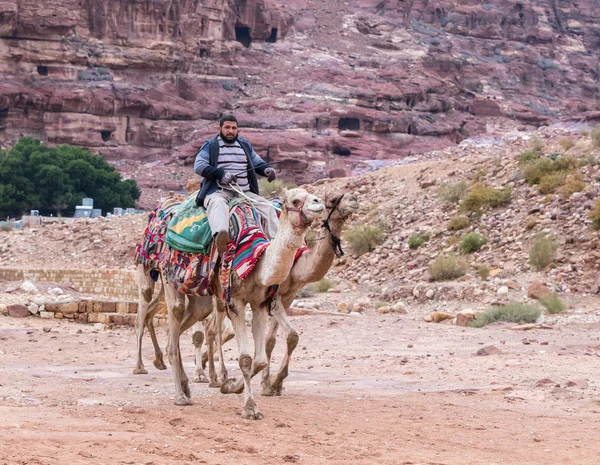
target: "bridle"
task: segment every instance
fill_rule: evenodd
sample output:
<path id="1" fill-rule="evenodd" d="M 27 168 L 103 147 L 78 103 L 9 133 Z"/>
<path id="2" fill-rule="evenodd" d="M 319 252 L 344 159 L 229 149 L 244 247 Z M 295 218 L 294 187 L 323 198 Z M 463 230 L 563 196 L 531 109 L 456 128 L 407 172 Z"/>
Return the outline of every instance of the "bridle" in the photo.
<path id="1" fill-rule="evenodd" d="M 304 228 L 313 221 L 307 218 L 303 210 L 304 205 L 308 196 L 307 194 L 302 201 L 299 207 L 293 207 L 288 205 L 285 201 L 283 205 L 285 207 L 286 211 L 291 212 L 298 212 L 301 221 L 301 225 L 296 225 L 292 224 L 294 227 Z"/>
<path id="2" fill-rule="evenodd" d="M 339 212 L 339 206 L 345 194 L 342 194 L 335 202 L 330 211 L 326 219 L 322 223 L 322 227 L 328 231 L 332 245 L 334 253 L 337 258 L 341 258 L 344 254 L 344 252 L 341 246 L 341 242 L 340 238 L 333 234 L 330 228 L 329 222 L 333 213 L 337 208 Z"/>

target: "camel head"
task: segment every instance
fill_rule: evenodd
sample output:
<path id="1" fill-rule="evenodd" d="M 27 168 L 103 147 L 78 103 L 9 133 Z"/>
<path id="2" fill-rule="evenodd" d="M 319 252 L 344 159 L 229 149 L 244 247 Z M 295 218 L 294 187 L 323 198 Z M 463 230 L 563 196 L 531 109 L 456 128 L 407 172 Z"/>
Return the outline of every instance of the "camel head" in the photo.
<path id="1" fill-rule="evenodd" d="M 357 198 L 353 195 L 348 193 L 336 193 L 332 194 L 330 193 L 325 195 L 324 205 L 325 204 L 327 220 L 339 220 L 344 221 L 350 217 L 354 213 L 358 211 L 359 205 Z"/>
<path id="2" fill-rule="evenodd" d="M 325 208 L 324 204 L 317 196 L 310 194 L 305 190 L 301 188 L 295 188 L 291 189 L 284 189 L 281 194 L 283 201 L 282 208 L 282 212 L 286 212 L 290 222 L 295 228 L 307 228 L 313 220 L 320 218 Z"/>

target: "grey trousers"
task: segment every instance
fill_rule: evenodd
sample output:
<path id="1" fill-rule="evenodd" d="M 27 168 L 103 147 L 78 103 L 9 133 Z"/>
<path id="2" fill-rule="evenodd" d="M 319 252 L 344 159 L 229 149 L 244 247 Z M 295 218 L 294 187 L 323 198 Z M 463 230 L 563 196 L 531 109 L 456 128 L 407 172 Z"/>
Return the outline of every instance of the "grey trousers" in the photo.
<path id="1" fill-rule="evenodd" d="M 231 190 L 223 189 L 207 196 L 204 201 L 204 205 L 207 211 L 207 218 L 213 235 L 222 231 L 229 231 L 229 214 L 228 203 L 234 198 L 241 197 L 238 193 Z M 259 203 L 253 205 L 263 220 L 265 234 L 269 239 L 273 239 L 278 230 L 279 222 L 275 209 L 268 205 L 266 199 L 249 191 L 243 193 L 253 200 L 258 200 Z"/>

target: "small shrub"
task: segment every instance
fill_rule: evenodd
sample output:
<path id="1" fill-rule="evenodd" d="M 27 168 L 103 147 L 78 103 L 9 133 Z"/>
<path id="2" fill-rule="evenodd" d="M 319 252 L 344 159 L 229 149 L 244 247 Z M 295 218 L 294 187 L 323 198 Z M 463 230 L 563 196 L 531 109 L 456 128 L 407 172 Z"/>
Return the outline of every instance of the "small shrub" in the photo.
<path id="1" fill-rule="evenodd" d="M 539 137 L 536 136 L 532 137 L 529 143 L 529 145 L 532 151 L 541 155 L 543 153 L 544 147 L 543 141 L 539 138 Z"/>
<path id="2" fill-rule="evenodd" d="M 328 291 L 334 287 L 335 283 L 331 280 L 327 278 L 323 278 L 315 284 L 316 291 L 320 293 L 323 293 Z"/>
<path id="3" fill-rule="evenodd" d="M 468 188 L 466 181 L 462 181 L 452 184 L 448 183 L 441 185 L 438 190 L 438 194 L 441 199 L 447 203 L 456 204 L 460 202 Z"/>
<path id="4" fill-rule="evenodd" d="M 592 130 L 590 134 L 592 141 L 593 146 L 597 148 L 600 148 L 600 127 L 596 127 L 596 128 Z"/>
<path id="5" fill-rule="evenodd" d="M 277 179 L 269 183 L 266 178 L 261 178 L 259 182 L 259 191 L 266 198 L 279 196 L 284 189 L 289 189 L 298 187 L 297 185 L 292 183 L 288 183 L 280 179 Z"/>
<path id="6" fill-rule="evenodd" d="M 374 306 L 375 306 L 376 309 L 391 305 L 387 302 L 381 301 L 376 301 Z"/>
<path id="7" fill-rule="evenodd" d="M 487 239 L 474 232 L 467 234 L 462 238 L 460 247 L 462 252 L 466 254 L 470 254 L 479 251 L 482 246 L 487 242 Z"/>
<path id="8" fill-rule="evenodd" d="M 600 199 L 597 199 L 592 210 L 591 210 L 589 214 L 589 218 L 591 219 L 593 224 L 593 228 L 596 230 L 600 230 Z"/>
<path id="9" fill-rule="evenodd" d="M 559 188 L 565 184 L 566 180 L 566 174 L 562 172 L 557 172 L 555 173 L 547 174 L 543 176 L 540 180 L 539 184 L 538 189 L 541 194 L 550 194 L 555 192 Z"/>
<path id="10" fill-rule="evenodd" d="M 553 238 L 545 235 L 540 235 L 535 240 L 529 254 L 529 262 L 532 267 L 537 270 L 543 269 L 555 260 L 558 246 Z"/>
<path id="11" fill-rule="evenodd" d="M 480 279 L 484 281 L 488 280 L 487 279 L 490 275 L 490 267 L 486 265 L 483 265 L 478 267 L 476 272 Z"/>
<path id="12" fill-rule="evenodd" d="M 316 288 L 315 284 L 308 284 L 298 292 L 298 297 L 302 298 L 306 298 L 315 296 L 316 294 Z"/>
<path id="13" fill-rule="evenodd" d="M 588 154 L 584 154 L 580 160 L 580 165 L 583 166 L 589 166 L 593 167 L 599 164 L 599 161 L 596 155 L 591 153 L 586 153 Z"/>
<path id="14" fill-rule="evenodd" d="M 464 275 L 466 271 L 466 263 L 455 255 L 453 253 L 448 255 L 440 255 L 437 257 L 429 264 L 428 269 L 429 274 L 434 281 L 444 281 L 458 278 Z"/>
<path id="15" fill-rule="evenodd" d="M 470 324 L 471 327 L 480 328 L 496 321 L 502 321 L 518 323 L 533 323 L 538 319 L 541 314 L 541 310 L 537 306 L 533 305 L 517 303 L 511 303 L 504 306 L 497 307 L 493 307 L 478 315 L 476 317 Z"/>
<path id="16" fill-rule="evenodd" d="M 409 248 L 413 250 L 418 248 L 430 240 L 430 233 L 424 233 L 420 232 L 415 234 L 414 234 L 409 237 L 408 242 Z"/>
<path id="17" fill-rule="evenodd" d="M 512 195 L 510 188 L 500 189 L 495 189 L 481 183 L 477 183 L 473 185 L 468 193 L 461 202 L 461 209 L 464 211 L 472 212 L 476 213 L 481 211 L 482 208 L 495 208 L 510 203 Z"/>
<path id="18" fill-rule="evenodd" d="M 560 139 L 558 142 L 564 151 L 567 151 L 571 149 L 575 144 L 574 140 L 571 136 L 567 136 Z"/>
<path id="19" fill-rule="evenodd" d="M 565 198 L 570 198 L 574 193 L 583 191 L 586 185 L 581 175 L 577 174 L 573 174 L 567 176 L 565 184 L 559 189 L 559 193 Z"/>
<path id="20" fill-rule="evenodd" d="M 346 238 L 353 252 L 359 256 L 375 249 L 378 245 L 382 244 L 385 238 L 385 233 L 382 226 L 360 225 L 349 230 L 346 234 Z"/>
<path id="21" fill-rule="evenodd" d="M 468 218 L 465 216 L 453 216 L 455 217 L 451 217 L 448 223 L 447 229 L 450 231 L 454 231 L 461 230 L 469 226 L 470 222 Z"/>
<path id="22" fill-rule="evenodd" d="M 537 160 L 541 158 L 541 152 L 536 152 L 532 150 L 522 151 L 517 157 L 517 160 L 519 164 L 519 165 L 523 166 L 526 165 L 531 162 Z"/>
<path id="23" fill-rule="evenodd" d="M 540 298 L 539 301 L 546 309 L 550 314 L 555 314 L 560 313 L 567 308 L 567 304 L 559 298 L 559 297 L 555 292 Z"/>

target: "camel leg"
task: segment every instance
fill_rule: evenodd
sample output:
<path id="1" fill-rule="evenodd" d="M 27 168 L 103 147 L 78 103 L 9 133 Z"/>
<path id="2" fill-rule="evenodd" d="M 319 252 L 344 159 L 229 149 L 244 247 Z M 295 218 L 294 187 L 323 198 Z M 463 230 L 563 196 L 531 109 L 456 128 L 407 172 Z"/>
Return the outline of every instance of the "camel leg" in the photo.
<path id="1" fill-rule="evenodd" d="M 148 372 L 144 366 L 142 358 L 142 344 L 144 328 L 145 327 L 151 301 L 154 290 L 155 283 L 150 276 L 148 276 L 144 273 L 142 265 L 138 265 L 136 272 L 139 299 L 138 308 L 135 325 L 137 341 L 137 360 L 136 365 L 133 371 L 133 374 L 147 374 Z"/>
<path id="2" fill-rule="evenodd" d="M 222 384 L 228 377 L 228 373 L 225 365 L 223 349 L 223 345 L 230 339 L 234 337 L 235 334 L 229 333 L 223 337 L 223 325 L 226 314 L 223 302 L 219 299 L 215 299 L 217 310 L 215 313 L 215 338 L 216 348 L 219 354 L 220 371 L 219 380 Z M 232 327 L 228 324 L 228 328 Z M 212 368 L 214 371 L 214 364 Z M 214 353 L 214 350 L 210 352 Z"/>
<path id="3" fill-rule="evenodd" d="M 266 334 L 266 343 L 267 365 L 261 375 L 261 395 L 266 396 L 271 396 L 275 394 L 271 388 L 270 379 L 270 366 L 272 353 L 276 344 L 276 338 L 278 327 L 278 323 L 276 318 L 271 318 L 268 327 Z"/>
<path id="4" fill-rule="evenodd" d="M 195 347 L 196 352 L 195 357 L 195 373 L 192 382 L 199 383 L 206 383 L 209 381 L 202 367 L 201 361 L 202 355 L 202 347 L 204 336 L 202 330 L 203 322 L 197 322 L 193 325 L 192 334 L 192 341 Z"/>
<path id="5" fill-rule="evenodd" d="M 242 418 L 257 420 L 263 418 L 263 414 L 259 411 L 251 390 L 251 376 L 253 369 L 253 362 L 250 353 L 250 345 L 248 336 L 246 332 L 244 306 L 244 302 L 236 299 L 233 302 L 238 313 L 231 315 L 232 322 L 239 349 L 239 355 L 238 359 L 244 382 L 240 383 L 233 379 L 228 379 L 221 387 L 221 392 L 224 394 L 244 392 L 244 402 L 242 414 Z"/>
<path id="6" fill-rule="evenodd" d="M 170 285 L 166 285 L 166 298 L 168 310 L 169 324 L 169 340 L 167 352 L 169 361 L 172 367 L 175 386 L 175 405 L 192 405 L 189 381 L 184 369 L 181 357 L 180 348 L 180 330 L 186 307 L 185 295 L 177 291 Z"/>
<path id="7" fill-rule="evenodd" d="M 297 332 L 292 326 L 290 322 L 283 306 L 279 301 L 277 303 L 273 312 L 273 317 L 282 328 L 286 338 L 287 349 L 278 372 L 274 375 L 270 377 L 269 383 L 273 395 L 281 395 L 283 381 L 288 375 L 288 370 L 291 356 L 299 341 L 299 337 Z"/>

